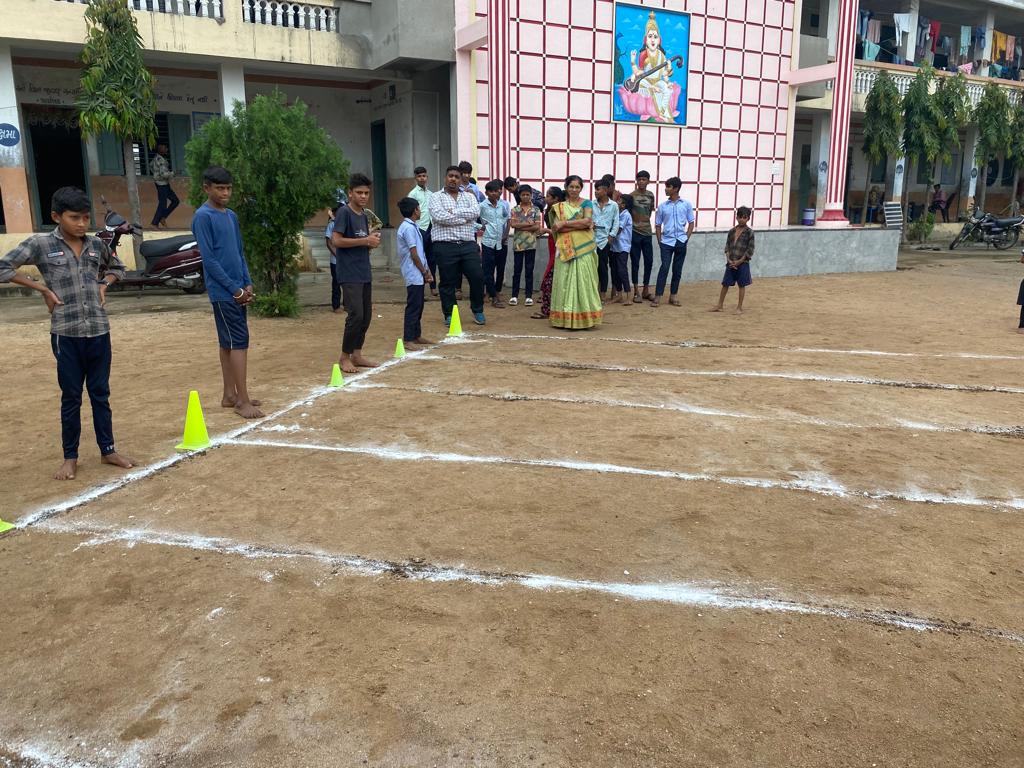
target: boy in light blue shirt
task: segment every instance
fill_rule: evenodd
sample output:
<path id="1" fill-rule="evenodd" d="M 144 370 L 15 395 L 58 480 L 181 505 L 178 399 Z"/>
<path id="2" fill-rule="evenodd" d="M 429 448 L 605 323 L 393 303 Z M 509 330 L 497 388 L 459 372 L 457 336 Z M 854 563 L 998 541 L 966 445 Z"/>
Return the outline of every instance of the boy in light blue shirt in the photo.
<path id="1" fill-rule="evenodd" d="M 498 296 L 495 275 L 495 268 L 502 245 L 508 235 L 510 220 L 509 208 L 500 198 L 503 187 L 501 180 L 492 180 L 485 185 L 486 200 L 480 203 L 480 219 L 482 226 L 482 263 L 485 290 L 495 308 L 501 308 L 505 305 Z M 504 253 L 500 256 L 504 263 Z"/>
<path id="2" fill-rule="evenodd" d="M 603 300 L 608 289 L 610 266 L 612 278 L 612 294 L 608 297 L 608 301 L 615 301 L 619 288 L 619 283 L 615 269 L 611 264 L 611 241 L 618 233 L 620 212 L 618 206 L 610 197 L 611 188 L 608 181 L 602 179 L 595 182 L 595 198 L 593 208 L 594 235 L 598 251 L 599 290 Z"/>
<path id="3" fill-rule="evenodd" d="M 629 264 L 633 235 L 633 221 L 632 214 L 634 206 L 634 200 L 631 194 L 620 194 L 618 201 L 619 219 L 617 236 L 610 243 L 612 250 L 611 256 L 613 285 L 619 289 L 619 303 L 625 306 L 632 306 L 633 302 L 630 291 L 629 272 Z"/>
<path id="4" fill-rule="evenodd" d="M 426 264 L 422 232 L 417 223 L 420 217 L 420 207 L 416 198 L 404 197 L 398 203 L 398 208 L 404 219 L 397 231 L 396 236 L 401 272 L 407 288 L 407 300 L 404 319 L 403 340 L 406 345 L 429 345 L 434 343 L 422 336 L 421 322 L 424 305 L 424 283 L 432 284 L 434 280 Z"/>
<path id="5" fill-rule="evenodd" d="M 661 253 L 661 262 L 657 279 L 655 296 L 652 300 L 652 306 L 658 306 L 665 289 L 670 267 L 672 271 L 671 288 L 669 303 L 676 306 L 680 306 L 678 294 L 682 270 L 686 255 L 686 244 L 694 229 L 695 217 L 694 208 L 690 202 L 680 197 L 681 181 L 679 177 L 671 177 L 666 182 L 666 191 L 669 198 L 658 206 L 655 217 L 656 233 Z"/>

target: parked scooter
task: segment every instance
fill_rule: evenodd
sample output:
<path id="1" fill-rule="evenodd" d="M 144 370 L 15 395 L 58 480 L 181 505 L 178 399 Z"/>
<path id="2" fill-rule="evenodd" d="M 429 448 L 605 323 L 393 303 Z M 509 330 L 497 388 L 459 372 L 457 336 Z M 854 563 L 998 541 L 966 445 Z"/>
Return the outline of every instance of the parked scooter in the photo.
<path id="1" fill-rule="evenodd" d="M 969 241 L 977 242 L 992 246 L 1000 250 L 1008 249 L 1017 243 L 1024 223 L 1024 216 L 1016 216 L 1000 220 L 990 213 L 982 213 L 976 206 L 961 231 L 949 245 L 950 251 Z"/>
<path id="2" fill-rule="evenodd" d="M 203 265 L 196 241 L 192 234 L 146 241 L 140 246 L 140 257 L 145 260 L 145 269 L 128 271 L 125 277 L 114 284 L 113 290 L 123 290 L 129 288 L 164 287 L 180 289 L 189 294 L 199 294 L 205 292 Z M 96 233 L 114 253 L 123 236 L 139 234 L 138 230 L 112 209 L 106 199 L 100 197 L 106 208 L 103 229 Z"/>

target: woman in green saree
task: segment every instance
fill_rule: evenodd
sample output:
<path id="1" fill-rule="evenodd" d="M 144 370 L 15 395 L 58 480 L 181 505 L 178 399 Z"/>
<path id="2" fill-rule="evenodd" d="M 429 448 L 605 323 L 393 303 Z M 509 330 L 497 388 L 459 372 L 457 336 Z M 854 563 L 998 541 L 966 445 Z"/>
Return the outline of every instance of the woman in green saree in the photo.
<path id="1" fill-rule="evenodd" d="M 594 238 L 591 201 L 579 197 L 584 183 L 579 176 L 573 175 L 566 179 L 566 200 L 554 205 L 552 217 L 557 253 L 554 269 L 549 319 L 553 327 L 569 329 L 587 329 L 601 324 L 603 317 L 602 301 L 599 293 L 597 269 L 598 259 L 596 243 Z"/>

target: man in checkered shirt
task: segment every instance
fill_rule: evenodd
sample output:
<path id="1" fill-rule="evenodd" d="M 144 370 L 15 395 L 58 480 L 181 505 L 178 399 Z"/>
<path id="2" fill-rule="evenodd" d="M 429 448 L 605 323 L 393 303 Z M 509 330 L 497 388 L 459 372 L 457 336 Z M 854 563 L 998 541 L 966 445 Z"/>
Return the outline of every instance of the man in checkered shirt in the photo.
<path id="1" fill-rule="evenodd" d="M 456 292 L 464 274 L 469 283 L 471 308 L 475 322 L 481 326 L 486 322 L 483 310 L 484 300 L 484 288 L 480 249 L 476 239 L 480 210 L 478 201 L 471 192 L 460 190 L 462 176 L 458 166 L 449 166 L 446 171 L 444 188 L 430 196 L 429 208 L 432 224 L 432 240 L 435 258 L 440 274 L 439 290 L 445 323 L 450 326 L 453 307 L 457 305 Z"/>
<path id="2" fill-rule="evenodd" d="M 101 240 L 88 234 L 91 205 L 86 192 L 73 187 L 62 187 L 53 194 L 50 216 L 57 225 L 52 232 L 31 236 L 0 260 L 0 283 L 7 282 L 36 290 L 42 294 L 51 315 L 51 348 L 57 362 L 58 382 L 62 392 L 61 414 L 64 461 L 54 479 L 68 480 L 76 477 L 81 426 L 80 412 L 84 385 L 88 390 L 92 408 L 94 428 L 103 463 L 130 469 L 135 462 L 115 450 L 109 394 L 111 355 L 110 329 L 105 307 L 107 288 L 125 275 L 124 265 Z M 45 281 L 45 285 L 16 272 L 18 267 L 29 264 L 37 266 Z"/>

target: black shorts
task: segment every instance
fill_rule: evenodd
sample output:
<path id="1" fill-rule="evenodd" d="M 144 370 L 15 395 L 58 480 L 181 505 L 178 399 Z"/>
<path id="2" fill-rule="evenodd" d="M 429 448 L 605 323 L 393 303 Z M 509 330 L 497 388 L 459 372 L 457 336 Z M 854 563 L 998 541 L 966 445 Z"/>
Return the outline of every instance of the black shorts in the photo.
<path id="1" fill-rule="evenodd" d="M 722 282 L 722 286 L 731 287 L 738 284 L 741 287 L 749 286 L 752 282 L 749 262 L 743 262 L 739 267 L 733 268 L 726 266 Z"/>
<path id="2" fill-rule="evenodd" d="M 213 310 L 218 336 L 219 345 L 222 349 L 233 350 L 246 350 L 249 346 L 249 333 L 247 325 L 247 312 L 246 307 L 238 304 L 234 301 L 217 301 L 212 303 Z"/>

